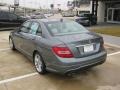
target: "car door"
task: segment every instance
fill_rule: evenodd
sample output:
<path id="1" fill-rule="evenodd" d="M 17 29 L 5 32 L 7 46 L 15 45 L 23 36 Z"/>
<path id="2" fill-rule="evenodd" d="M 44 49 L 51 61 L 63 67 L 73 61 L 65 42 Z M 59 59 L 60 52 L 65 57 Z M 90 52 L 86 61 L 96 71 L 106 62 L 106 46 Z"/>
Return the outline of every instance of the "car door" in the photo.
<path id="1" fill-rule="evenodd" d="M 31 22 L 29 21 L 24 22 L 26 23 L 22 23 L 24 24 L 20 26 L 22 27 L 19 27 L 17 31 L 16 31 L 14 35 L 14 39 L 15 47 L 20 50 L 23 51 L 24 51 L 24 42 L 23 44 L 25 36 L 28 32 L 29 34 L 29 27 L 31 24 Z"/>
<path id="2" fill-rule="evenodd" d="M 35 42 L 36 36 L 36 34 L 39 28 L 39 23 L 34 21 L 33 21 L 30 27 L 29 33 L 24 36 L 25 37 L 24 42 L 24 50 L 25 50 L 27 55 L 30 56 L 32 56 L 34 49 L 35 51 L 36 46 Z"/>

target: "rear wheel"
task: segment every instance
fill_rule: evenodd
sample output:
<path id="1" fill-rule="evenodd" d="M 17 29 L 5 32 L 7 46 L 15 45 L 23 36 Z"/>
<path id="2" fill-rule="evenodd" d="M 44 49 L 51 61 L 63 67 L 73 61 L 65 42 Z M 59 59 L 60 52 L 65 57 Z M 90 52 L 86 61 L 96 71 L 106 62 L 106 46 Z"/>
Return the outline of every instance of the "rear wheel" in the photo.
<path id="1" fill-rule="evenodd" d="M 12 50 L 16 50 L 15 47 L 14 43 L 13 42 L 12 38 L 10 38 L 9 41 L 9 45 Z"/>
<path id="2" fill-rule="evenodd" d="M 43 74 L 47 73 L 46 72 L 46 69 L 45 64 L 42 59 L 41 55 L 37 52 L 36 54 L 35 52 L 34 59 L 34 64 L 36 69 L 38 73 Z"/>

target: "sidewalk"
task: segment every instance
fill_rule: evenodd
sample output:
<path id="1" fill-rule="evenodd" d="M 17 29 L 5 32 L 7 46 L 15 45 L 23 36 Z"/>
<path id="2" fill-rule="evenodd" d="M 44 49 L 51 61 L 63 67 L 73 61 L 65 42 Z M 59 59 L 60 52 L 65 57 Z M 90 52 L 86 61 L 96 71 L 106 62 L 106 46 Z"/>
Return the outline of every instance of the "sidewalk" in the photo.
<path id="1" fill-rule="evenodd" d="M 105 28 L 115 27 L 120 26 L 120 24 L 116 24 L 108 23 L 99 23 L 96 25 L 91 26 L 89 27 L 85 27 L 90 30 L 94 29 Z"/>
<path id="2" fill-rule="evenodd" d="M 120 37 L 112 36 L 103 34 L 99 34 L 102 35 L 103 38 L 106 44 L 107 43 L 112 44 L 120 47 Z"/>

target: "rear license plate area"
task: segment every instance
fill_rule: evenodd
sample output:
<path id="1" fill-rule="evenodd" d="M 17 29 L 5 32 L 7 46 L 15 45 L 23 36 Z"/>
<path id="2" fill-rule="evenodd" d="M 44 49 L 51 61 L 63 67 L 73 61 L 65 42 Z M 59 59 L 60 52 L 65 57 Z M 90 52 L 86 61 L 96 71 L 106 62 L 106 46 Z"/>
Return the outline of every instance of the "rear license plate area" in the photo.
<path id="1" fill-rule="evenodd" d="M 94 45 L 92 44 L 88 44 L 83 46 L 83 51 L 84 53 L 88 53 L 94 51 Z"/>

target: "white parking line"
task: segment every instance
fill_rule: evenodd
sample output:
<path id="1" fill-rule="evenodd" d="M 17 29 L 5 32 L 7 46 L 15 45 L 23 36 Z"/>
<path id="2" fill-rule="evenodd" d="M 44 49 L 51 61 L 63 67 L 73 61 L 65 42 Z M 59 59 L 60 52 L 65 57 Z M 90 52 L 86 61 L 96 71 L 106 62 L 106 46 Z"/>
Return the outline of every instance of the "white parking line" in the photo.
<path id="1" fill-rule="evenodd" d="M 0 49 L 0 52 L 10 50 L 10 48 L 6 48 L 4 49 Z"/>
<path id="2" fill-rule="evenodd" d="M 34 73 L 32 73 L 20 76 L 8 79 L 4 80 L 2 80 L 1 79 L 0 84 L 2 84 L 14 81 L 26 78 L 37 75 L 39 73 L 36 72 Z M 109 54 L 106 56 L 112 56 L 113 55 L 120 54 L 120 50 L 119 52 L 111 53 L 113 54 Z"/>
<path id="3" fill-rule="evenodd" d="M 26 78 L 39 74 L 36 72 L 34 73 L 32 73 L 20 76 L 8 79 L 4 80 L 2 80 L 1 79 L 0 84 L 2 84 L 14 81 Z M 120 54 L 120 51 L 113 53 L 107 55 L 108 57 L 111 56 L 115 55 Z M 0 49 L 0 51 L 5 51 L 10 49 L 11 48 L 8 48 L 4 49 Z"/>
<path id="4" fill-rule="evenodd" d="M 14 81 L 22 79 L 33 76 L 38 74 L 36 71 L 35 73 L 27 74 L 25 75 L 12 78 L 0 81 L 0 84 L 2 84 Z"/>
<path id="5" fill-rule="evenodd" d="M 120 48 L 120 46 L 113 44 L 109 43 L 105 43 L 105 45 L 108 45 L 113 47 Z"/>
<path id="6" fill-rule="evenodd" d="M 107 55 L 107 56 L 111 56 L 115 55 L 120 54 L 120 51 L 113 53 Z"/>

